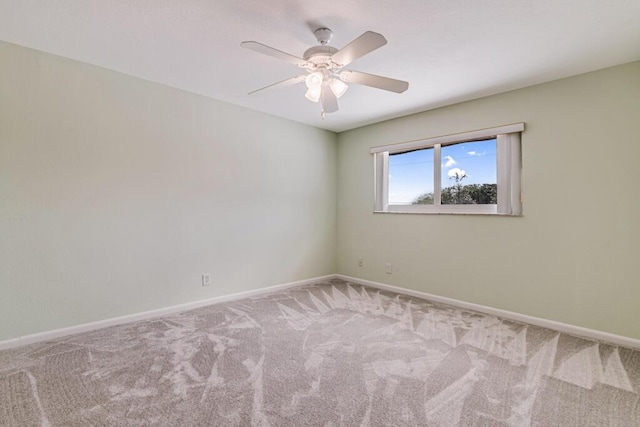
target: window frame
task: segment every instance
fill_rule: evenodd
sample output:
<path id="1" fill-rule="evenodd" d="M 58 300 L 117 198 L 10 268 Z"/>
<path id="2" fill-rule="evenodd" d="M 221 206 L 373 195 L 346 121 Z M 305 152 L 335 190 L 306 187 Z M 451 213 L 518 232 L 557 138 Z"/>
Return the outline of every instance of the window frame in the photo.
<path id="1" fill-rule="evenodd" d="M 501 215 L 518 216 L 522 215 L 521 174 L 522 165 L 521 156 L 521 134 L 524 130 L 524 123 L 516 123 L 508 125 L 437 137 L 381 146 L 371 148 L 370 152 L 374 159 L 374 213 L 411 213 L 434 214 L 462 214 Z M 474 204 L 457 204 L 441 205 L 442 184 L 441 179 L 441 146 L 453 145 L 458 143 L 479 141 L 496 138 L 497 198 L 497 204 L 486 205 Z M 428 148 L 434 148 L 434 205 L 390 205 L 388 201 L 389 193 L 389 155 Z"/>

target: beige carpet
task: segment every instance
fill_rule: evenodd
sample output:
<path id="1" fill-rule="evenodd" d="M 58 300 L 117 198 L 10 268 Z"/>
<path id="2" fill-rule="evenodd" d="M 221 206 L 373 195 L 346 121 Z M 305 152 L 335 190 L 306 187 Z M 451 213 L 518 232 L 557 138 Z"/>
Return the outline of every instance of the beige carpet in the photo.
<path id="1" fill-rule="evenodd" d="M 640 426 L 640 352 L 426 301 L 335 280 L 281 292 L 215 305 L 157 319 L 118 326 L 48 342 L 0 352 L 0 426 L 460 426 Z"/>

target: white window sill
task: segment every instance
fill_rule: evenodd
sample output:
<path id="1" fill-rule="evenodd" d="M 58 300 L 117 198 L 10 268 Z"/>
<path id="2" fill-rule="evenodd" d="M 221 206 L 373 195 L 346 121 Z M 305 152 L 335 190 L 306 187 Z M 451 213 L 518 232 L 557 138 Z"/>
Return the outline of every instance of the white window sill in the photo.
<path id="1" fill-rule="evenodd" d="M 375 211 L 374 209 L 373 214 L 398 214 L 407 215 L 405 214 L 414 215 L 452 215 L 475 216 L 489 216 L 512 217 L 522 217 L 522 214 L 508 214 L 492 212 L 443 212 L 407 211 Z"/>

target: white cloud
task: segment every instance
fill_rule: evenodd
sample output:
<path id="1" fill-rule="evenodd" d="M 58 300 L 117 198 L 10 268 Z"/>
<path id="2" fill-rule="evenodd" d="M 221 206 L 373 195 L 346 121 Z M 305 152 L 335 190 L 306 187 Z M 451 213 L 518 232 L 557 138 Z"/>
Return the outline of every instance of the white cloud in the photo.
<path id="1" fill-rule="evenodd" d="M 450 167 L 456 164 L 457 163 L 455 159 L 452 157 L 447 155 L 445 158 L 447 160 L 445 164 L 445 167 Z"/>
<path id="2" fill-rule="evenodd" d="M 486 151 L 481 152 L 477 152 L 472 150 L 472 151 L 467 152 L 468 155 L 473 156 L 484 156 L 486 153 Z"/>
<path id="3" fill-rule="evenodd" d="M 462 170 L 458 168 L 453 168 L 448 171 L 447 174 L 450 178 L 452 178 L 456 176 L 461 177 L 466 176 L 466 171 Z"/>

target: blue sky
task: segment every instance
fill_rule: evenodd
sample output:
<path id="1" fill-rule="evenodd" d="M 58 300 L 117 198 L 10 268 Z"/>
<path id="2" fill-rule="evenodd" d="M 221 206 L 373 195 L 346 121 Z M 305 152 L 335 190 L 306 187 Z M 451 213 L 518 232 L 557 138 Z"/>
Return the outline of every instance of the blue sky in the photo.
<path id="1" fill-rule="evenodd" d="M 468 176 L 461 181 L 463 185 L 470 184 L 496 183 L 496 139 L 462 143 L 442 147 L 441 154 L 442 187 L 447 187 L 455 184 L 455 180 L 448 176 L 456 171 L 464 171 Z M 416 198 L 424 193 L 433 192 L 433 149 L 427 149 L 389 156 L 389 203 L 410 203 Z"/>

